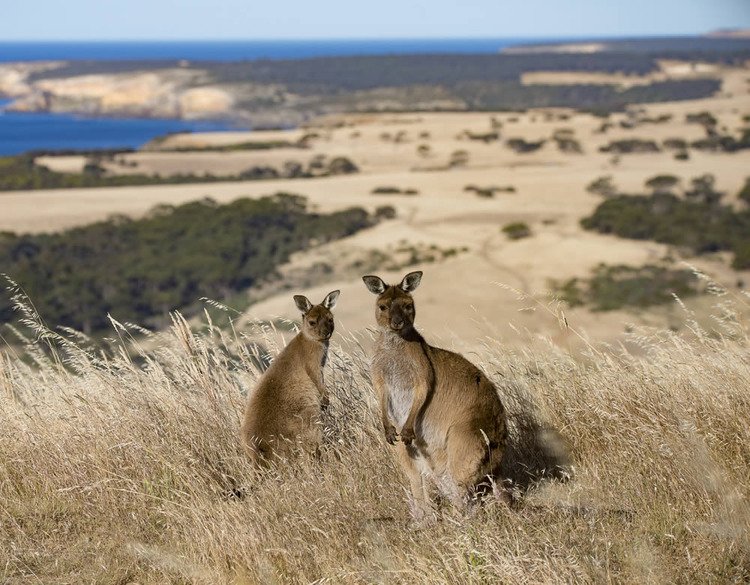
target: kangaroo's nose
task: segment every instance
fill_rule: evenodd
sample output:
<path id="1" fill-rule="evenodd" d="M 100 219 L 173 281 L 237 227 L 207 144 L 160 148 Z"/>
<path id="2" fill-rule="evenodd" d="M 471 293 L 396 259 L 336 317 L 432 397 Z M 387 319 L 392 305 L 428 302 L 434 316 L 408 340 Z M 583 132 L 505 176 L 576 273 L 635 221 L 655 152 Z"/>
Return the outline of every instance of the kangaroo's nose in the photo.
<path id="1" fill-rule="evenodd" d="M 393 328 L 400 329 L 403 325 L 403 320 L 395 320 L 393 321 L 392 322 L 392 326 Z"/>

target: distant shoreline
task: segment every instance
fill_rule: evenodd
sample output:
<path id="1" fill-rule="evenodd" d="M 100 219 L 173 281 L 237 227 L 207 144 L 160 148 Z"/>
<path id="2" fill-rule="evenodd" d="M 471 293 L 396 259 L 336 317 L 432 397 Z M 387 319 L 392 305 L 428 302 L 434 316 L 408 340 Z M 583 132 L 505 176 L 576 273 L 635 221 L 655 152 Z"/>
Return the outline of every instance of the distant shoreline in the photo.
<path id="1" fill-rule="evenodd" d="M 724 66 L 741 66 L 750 59 L 750 39 L 694 37 L 653 37 L 645 39 L 543 39 L 465 39 L 382 41 L 317 41 L 150 43 L 0 43 L 0 95 L 11 98 L 0 123 L 0 142 L 8 143 L 8 125 L 14 115 L 17 121 L 22 112 L 47 116 L 50 123 L 63 120 L 57 114 L 78 118 L 81 124 L 93 125 L 122 120 L 182 123 L 140 137 L 141 143 L 172 131 L 190 131 L 189 125 L 218 123 L 239 128 L 293 128 L 326 114 L 413 111 L 512 111 L 537 107 L 558 107 L 600 112 L 617 111 L 632 103 L 704 98 L 719 90 L 718 69 Z M 73 145 L 42 142 L 4 150 L 9 153 L 27 150 L 138 146 L 133 140 L 121 141 L 113 133 L 108 142 Z M 663 60 L 707 63 L 706 67 L 663 70 Z M 237 55 L 274 58 L 267 61 L 232 61 Z M 77 60 L 58 52 L 64 48 L 75 48 Z M 31 60 L 7 62 L 23 55 Z M 27 134 L 16 127 L 16 139 Z M 14 54 L 10 47 L 23 50 Z"/>

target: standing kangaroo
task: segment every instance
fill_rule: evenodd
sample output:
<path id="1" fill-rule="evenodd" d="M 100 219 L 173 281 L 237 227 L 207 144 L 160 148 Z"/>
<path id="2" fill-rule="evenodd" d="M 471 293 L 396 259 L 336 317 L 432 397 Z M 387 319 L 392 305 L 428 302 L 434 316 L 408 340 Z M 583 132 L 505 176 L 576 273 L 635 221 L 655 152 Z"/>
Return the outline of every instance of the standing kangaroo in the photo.
<path id="1" fill-rule="evenodd" d="M 273 455 L 286 456 L 291 454 L 296 446 L 315 453 L 322 441 L 320 422 L 321 409 L 328 406 L 328 395 L 323 378 L 323 369 L 326 363 L 329 341 L 334 329 L 334 320 L 331 312 L 341 291 L 336 290 L 328 294 L 320 305 L 313 306 L 305 296 L 294 296 L 295 304 L 303 314 L 301 330 L 274 360 L 262 377 L 248 401 L 241 431 L 243 442 L 256 461 L 268 461 Z"/>
<path id="2" fill-rule="evenodd" d="M 507 438 L 507 432 L 504 409 L 494 386 L 480 370 L 459 354 L 430 346 L 414 328 L 415 308 L 411 293 L 420 283 L 423 272 L 413 272 L 406 275 L 399 285 L 387 285 L 378 276 L 364 276 L 363 280 L 368 289 L 377 296 L 376 319 L 380 332 L 375 344 L 371 368 L 372 380 L 380 402 L 382 422 L 387 442 L 393 445 L 400 433 L 399 457 L 411 484 L 415 516 L 419 519 L 432 507 L 427 480 L 432 479 L 441 493 L 460 509 L 465 508 L 474 492 L 484 483 L 497 477 Z"/>

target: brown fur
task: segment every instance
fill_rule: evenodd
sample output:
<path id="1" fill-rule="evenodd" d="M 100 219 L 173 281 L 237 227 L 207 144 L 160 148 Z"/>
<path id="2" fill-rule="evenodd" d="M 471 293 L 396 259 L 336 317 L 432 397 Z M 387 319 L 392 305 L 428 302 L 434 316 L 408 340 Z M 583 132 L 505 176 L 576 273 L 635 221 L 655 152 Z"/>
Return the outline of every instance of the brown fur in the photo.
<path id="1" fill-rule="evenodd" d="M 492 383 L 479 369 L 459 354 L 430 346 L 414 328 L 415 308 L 411 293 L 419 284 L 422 272 L 407 274 L 399 285 L 387 285 L 377 276 L 362 277 L 369 290 L 378 295 L 376 303 L 376 320 L 381 332 L 376 340 L 372 365 L 372 379 L 381 404 L 382 423 L 387 441 L 393 445 L 400 434 L 399 457 L 410 480 L 417 515 L 421 516 L 431 505 L 426 478 L 431 478 L 441 493 L 462 509 L 480 485 L 496 477 L 507 441 L 507 432 L 504 408 Z"/>
<path id="2" fill-rule="evenodd" d="M 327 407 L 328 396 L 323 377 L 323 368 L 326 362 L 329 340 L 335 327 L 331 310 L 335 304 L 339 291 L 332 291 L 320 305 L 313 306 L 308 299 L 302 296 L 294 296 L 295 302 L 303 314 L 301 330 L 275 359 L 259 381 L 255 390 L 249 397 L 241 432 L 243 442 L 256 461 L 267 461 L 274 456 L 289 456 L 296 447 L 312 453 L 316 452 L 322 440 L 320 425 L 321 409 Z"/>

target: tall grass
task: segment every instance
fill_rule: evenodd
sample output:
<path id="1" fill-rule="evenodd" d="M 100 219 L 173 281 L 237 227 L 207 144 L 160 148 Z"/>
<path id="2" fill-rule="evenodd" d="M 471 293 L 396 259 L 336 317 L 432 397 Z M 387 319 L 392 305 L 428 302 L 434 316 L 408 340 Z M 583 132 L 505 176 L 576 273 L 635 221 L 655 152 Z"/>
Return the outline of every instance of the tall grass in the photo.
<path id="1" fill-rule="evenodd" d="M 128 326 L 113 321 L 114 336 L 102 350 L 77 333 L 47 330 L 22 295 L 16 297 L 32 336 L 20 351 L 9 347 L 0 354 L 0 583 L 19 583 L 599 583 L 747 582 L 750 578 L 750 358 L 745 330 L 725 318 L 726 337 L 708 336 L 695 326 L 689 339 L 661 331 L 635 338 L 645 357 L 594 349 L 579 359 L 551 348 L 512 353 L 491 339 L 474 358 L 496 382 L 510 415 L 512 443 L 506 458 L 506 474 L 517 497 L 514 506 L 491 502 L 464 518 L 446 509 L 436 524 L 415 529 L 410 522 L 405 480 L 381 434 L 362 339 L 348 336 L 332 347 L 327 377 L 333 399 L 326 420 L 326 443 L 321 460 L 301 460 L 260 472 L 251 467 L 238 442 L 244 392 L 257 378 L 262 357 L 257 340 L 273 355 L 282 339 L 273 329 L 224 332 L 208 321 L 196 332 L 177 314 L 170 331 L 147 337 L 141 347 Z"/>

